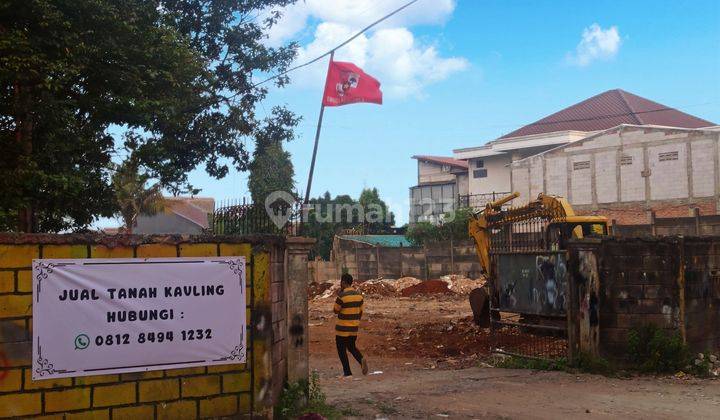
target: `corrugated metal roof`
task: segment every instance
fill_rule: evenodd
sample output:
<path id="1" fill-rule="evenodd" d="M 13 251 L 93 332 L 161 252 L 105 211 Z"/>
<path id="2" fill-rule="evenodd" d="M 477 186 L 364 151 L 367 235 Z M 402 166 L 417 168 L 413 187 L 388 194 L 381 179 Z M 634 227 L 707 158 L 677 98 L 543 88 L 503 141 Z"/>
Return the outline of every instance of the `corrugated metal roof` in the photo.
<path id="1" fill-rule="evenodd" d="M 341 239 L 349 240 L 366 243 L 374 246 L 391 247 L 409 247 L 414 246 L 402 235 L 340 235 Z"/>
<path id="2" fill-rule="evenodd" d="M 715 124 L 647 99 L 619 89 L 604 92 L 562 110 L 503 136 L 499 138 L 502 139 L 561 131 L 575 130 L 580 131 L 596 131 L 608 129 L 623 124 L 648 125 L 656 125 L 687 128 L 698 128 L 711 126 Z"/>
<path id="3" fill-rule="evenodd" d="M 448 165 L 466 169 L 469 167 L 467 161 L 455 159 L 451 157 L 434 156 L 422 155 L 415 155 L 411 158 L 419 160 L 432 162 L 444 165 Z"/>

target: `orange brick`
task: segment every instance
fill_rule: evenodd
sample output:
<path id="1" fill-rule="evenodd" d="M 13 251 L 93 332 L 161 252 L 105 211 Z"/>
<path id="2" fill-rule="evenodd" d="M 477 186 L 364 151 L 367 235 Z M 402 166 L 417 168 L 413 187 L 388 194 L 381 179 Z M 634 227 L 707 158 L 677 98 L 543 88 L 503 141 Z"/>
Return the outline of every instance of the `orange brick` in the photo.
<path id="1" fill-rule="evenodd" d="M 24 372 L 25 381 L 24 390 L 46 389 L 51 388 L 65 387 L 72 386 L 72 378 L 56 378 L 40 380 L 32 380 L 32 369 L 25 369 Z"/>
<path id="2" fill-rule="evenodd" d="M 32 295 L 2 295 L 0 298 L 0 318 L 20 317 L 32 315 Z"/>
<path id="3" fill-rule="evenodd" d="M 179 380 L 177 379 L 166 379 L 143 381 L 139 382 L 139 394 L 140 402 L 145 402 L 166 400 L 170 400 L 179 398 Z"/>
<path id="4" fill-rule="evenodd" d="M 180 400 L 172 403 L 159 403 L 156 407 L 158 420 L 192 419 L 197 418 L 197 405 L 196 401 L 190 400 Z"/>
<path id="5" fill-rule="evenodd" d="M 199 376 L 197 377 L 182 378 L 182 398 L 213 395 L 220 393 L 220 376 Z"/>
<path id="6" fill-rule="evenodd" d="M 187 376 L 192 375 L 196 375 L 205 374 L 205 367 L 200 367 L 184 368 L 178 369 L 174 369 L 166 370 L 165 373 L 167 377 Z"/>
<path id="7" fill-rule="evenodd" d="M 181 257 L 210 257 L 217 256 L 217 244 L 205 243 L 201 243 L 197 244 L 181 244 L 179 247 Z"/>
<path id="8" fill-rule="evenodd" d="M 241 373 L 236 373 L 226 374 L 222 375 L 222 393 L 232 393 L 251 390 L 250 376 L 250 372 L 245 372 Z"/>
<path id="9" fill-rule="evenodd" d="M 38 416 L 32 417 L 32 420 L 63 420 L 64 418 L 64 414 L 49 414 L 51 415 Z"/>
<path id="10" fill-rule="evenodd" d="M 26 268 L 31 267 L 33 259 L 39 258 L 39 245 L 0 245 L 0 268 Z"/>
<path id="11" fill-rule="evenodd" d="M 17 280 L 18 278 L 17 287 L 17 292 L 24 293 L 28 293 L 32 292 L 32 270 L 21 270 L 17 272 Z"/>
<path id="12" fill-rule="evenodd" d="M 177 249 L 175 245 L 163 244 L 145 244 L 137 247 L 137 257 L 140 258 L 163 257 L 177 257 Z"/>
<path id="13" fill-rule="evenodd" d="M 236 414 L 238 406 L 237 397 L 233 395 L 225 396 L 200 400 L 200 417 L 212 417 L 231 416 Z"/>
<path id="14" fill-rule="evenodd" d="M 85 411 L 76 413 L 66 413 L 66 420 L 105 420 L 110 418 L 109 409 L 104 409 L 100 410 Z"/>
<path id="15" fill-rule="evenodd" d="M 0 395 L 0 417 L 13 417 L 31 415 L 40 413 L 42 408 L 41 393 L 22 393 L 20 394 L 14 394 Z"/>
<path id="16" fill-rule="evenodd" d="M 50 259 L 53 258 L 61 259 L 68 258 L 88 258 L 87 245 L 44 245 L 42 254 L 44 258 Z"/>
<path id="17" fill-rule="evenodd" d="M 14 271 L 0 271 L 0 293 L 4 293 L 13 292 L 15 289 L 15 275 Z"/>
<path id="18" fill-rule="evenodd" d="M 0 348 L 4 351 L 6 358 L 3 362 L 5 363 L 5 367 L 29 367 L 33 361 L 31 360 L 32 354 L 32 341 L 21 341 L 19 342 L 10 342 L 1 344 Z"/>
<path id="19" fill-rule="evenodd" d="M 154 417 L 154 405 L 143 405 L 145 406 L 140 406 L 117 408 L 112 408 L 112 416 L 113 420 L 127 420 L 150 419 Z"/>
<path id="20" fill-rule="evenodd" d="M 136 402 L 136 383 L 125 383 L 106 386 L 94 386 L 93 407 L 103 407 L 107 406 L 128 404 Z"/>
<path id="21" fill-rule="evenodd" d="M 49 392 L 45 392 L 45 411 L 50 413 L 55 412 L 61 412 L 89 408 L 90 406 L 90 393 L 91 389 L 89 388 L 77 388 L 61 391 Z"/>
<path id="22" fill-rule="evenodd" d="M 121 246 L 122 247 L 109 247 L 102 245 L 94 245 L 90 247 L 90 254 L 91 258 L 133 258 L 133 248 Z"/>
<path id="23" fill-rule="evenodd" d="M 19 391 L 22 386 L 22 369 L 11 369 L 3 372 L 4 378 L 0 382 L 0 392 L 6 392 Z"/>
<path id="24" fill-rule="evenodd" d="M 75 378 L 75 385 L 87 385 L 108 383 L 115 382 L 119 382 L 119 375 L 115 374 L 110 374 L 108 375 L 101 375 L 78 377 Z"/>

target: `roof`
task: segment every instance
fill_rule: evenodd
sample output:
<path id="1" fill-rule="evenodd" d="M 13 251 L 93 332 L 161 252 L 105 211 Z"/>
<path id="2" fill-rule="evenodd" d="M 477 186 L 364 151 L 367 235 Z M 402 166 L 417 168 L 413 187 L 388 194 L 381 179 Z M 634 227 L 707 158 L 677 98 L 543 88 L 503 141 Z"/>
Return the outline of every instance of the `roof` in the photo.
<path id="1" fill-rule="evenodd" d="M 209 222 L 208 215 L 213 213 L 214 205 L 214 200 L 211 198 L 187 197 L 166 197 L 166 210 L 175 214 L 203 228 L 209 228 Z"/>
<path id="2" fill-rule="evenodd" d="M 415 155 L 411 157 L 414 159 L 436 163 L 443 165 L 447 165 L 454 166 L 459 168 L 468 169 L 468 165 L 467 161 L 455 159 L 451 157 L 434 156 L 422 155 Z"/>
<path id="3" fill-rule="evenodd" d="M 654 125 L 685 128 L 699 128 L 713 126 L 713 123 L 619 89 L 614 89 L 599 94 L 518 129 L 499 138 L 503 139 L 545 133 L 574 130 L 590 132 L 608 129 L 622 124 L 643 125 Z"/>
<path id="4" fill-rule="evenodd" d="M 340 235 L 341 240 L 342 239 L 366 243 L 374 246 L 391 247 L 409 247 L 414 246 L 402 235 Z"/>

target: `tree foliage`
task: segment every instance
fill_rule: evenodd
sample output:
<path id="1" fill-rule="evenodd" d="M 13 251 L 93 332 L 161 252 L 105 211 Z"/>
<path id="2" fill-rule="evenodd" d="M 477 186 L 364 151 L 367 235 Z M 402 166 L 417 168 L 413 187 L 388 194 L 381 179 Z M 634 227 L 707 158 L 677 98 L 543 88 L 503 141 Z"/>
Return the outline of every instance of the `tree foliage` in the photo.
<path id="1" fill-rule="evenodd" d="M 277 9 L 293 2 L 289 0 L 238 1 L 234 0 L 8 0 L 0 3 L 0 191 L 0 229 L 14 229 L 18 217 L 35 225 L 35 230 L 50 231 L 85 227 L 100 216 L 110 217 L 116 209 L 111 182 L 112 158 L 120 156 L 133 160 L 151 177 L 172 193 L 195 192 L 186 175 L 201 164 L 212 177 L 222 178 L 232 166 L 241 172 L 249 167 L 247 139 L 288 138 L 287 133 L 298 120 L 285 108 L 274 109 L 270 124 L 258 120 L 254 107 L 266 97 L 267 87 L 253 85 L 252 75 L 285 71 L 295 55 L 296 45 L 270 49 L 263 44 L 265 33 L 278 19 Z M 280 76 L 275 82 L 282 87 L 289 79 Z"/>
<path id="2" fill-rule="evenodd" d="M 289 153 L 282 148 L 283 141 L 291 141 L 294 133 L 288 128 L 296 125 L 298 120 L 295 116 L 279 108 L 274 111 L 273 118 L 266 118 L 265 123 L 265 128 L 260 136 L 256 140 L 256 147 L 253 153 L 253 159 L 249 166 L 250 171 L 248 185 L 251 195 L 252 201 L 262 206 L 265 202 L 265 198 L 271 193 L 277 191 L 283 191 L 294 195 L 295 188 L 294 169 Z"/>
<path id="3" fill-rule="evenodd" d="M 146 185 L 150 178 L 147 174 L 141 173 L 137 163 L 132 161 L 127 161 L 118 167 L 112 178 L 112 182 L 118 211 L 118 215 L 122 218 L 124 227 L 126 233 L 132 233 L 133 230 L 137 223 L 137 217 L 140 215 L 153 215 L 161 212 L 164 208 L 165 202 L 159 182 L 147 188 Z"/>
<path id="4" fill-rule="evenodd" d="M 441 222 L 436 224 L 424 221 L 415 223 L 408 227 L 406 233 L 406 238 L 415 245 L 422 245 L 426 243 L 433 242 L 444 241 L 452 239 L 463 239 L 468 238 L 468 225 L 472 215 L 472 209 L 468 208 L 460 208 L 452 212 L 445 214 Z"/>
<path id="5" fill-rule="evenodd" d="M 302 232 L 304 236 L 315 238 L 316 242 L 311 257 L 319 256 L 324 259 L 329 259 L 335 235 L 345 232 L 353 232 L 359 234 L 380 234 L 389 232 L 394 223 L 394 216 L 386 204 L 380 197 L 377 188 L 364 189 L 357 200 L 348 195 L 339 195 L 332 198 L 329 192 L 319 197 L 310 199 L 310 208 Z"/>

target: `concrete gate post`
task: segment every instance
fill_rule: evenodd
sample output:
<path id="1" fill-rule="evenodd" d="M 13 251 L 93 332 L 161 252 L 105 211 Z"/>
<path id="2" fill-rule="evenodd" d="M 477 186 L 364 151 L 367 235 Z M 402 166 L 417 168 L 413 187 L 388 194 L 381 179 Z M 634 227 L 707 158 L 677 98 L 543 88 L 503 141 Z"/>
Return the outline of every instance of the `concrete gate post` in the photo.
<path id="1" fill-rule="evenodd" d="M 285 261 L 286 275 L 287 327 L 287 356 L 288 380 L 291 384 L 301 380 L 309 380 L 309 353 L 308 348 L 309 344 L 308 331 L 308 284 L 309 280 L 308 259 L 308 254 L 315 240 L 310 238 L 298 237 L 287 237 L 286 242 Z"/>

